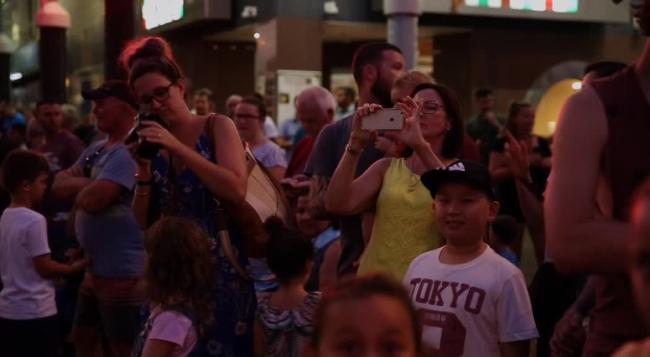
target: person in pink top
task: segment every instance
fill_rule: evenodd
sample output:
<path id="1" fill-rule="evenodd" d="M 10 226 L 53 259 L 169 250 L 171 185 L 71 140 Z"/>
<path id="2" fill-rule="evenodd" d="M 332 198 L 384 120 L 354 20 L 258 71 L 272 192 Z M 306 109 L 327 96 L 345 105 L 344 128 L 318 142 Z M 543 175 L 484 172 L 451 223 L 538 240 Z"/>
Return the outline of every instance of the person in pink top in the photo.
<path id="1" fill-rule="evenodd" d="M 198 225 L 187 219 L 176 217 L 168 217 L 160 220 L 147 231 L 145 241 L 148 258 L 147 268 L 145 277 L 148 289 L 148 296 L 151 302 L 150 314 L 134 346 L 132 356 L 153 357 L 181 357 L 190 355 L 197 343 L 198 339 L 210 325 L 214 324 L 211 298 L 213 271 L 208 237 Z"/>

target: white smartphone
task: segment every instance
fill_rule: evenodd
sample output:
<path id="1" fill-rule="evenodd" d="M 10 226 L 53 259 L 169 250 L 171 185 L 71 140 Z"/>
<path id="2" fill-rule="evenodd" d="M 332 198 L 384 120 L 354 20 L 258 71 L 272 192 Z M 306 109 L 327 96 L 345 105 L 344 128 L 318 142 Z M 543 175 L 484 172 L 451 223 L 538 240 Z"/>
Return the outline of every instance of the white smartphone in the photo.
<path id="1" fill-rule="evenodd" d="M 404 114 L 401 109 L 395 108 L 384 108 L 363 118 L 361 126 L 363 130 L 373 131 L 378 130 L 402 130 L 404 126 Z"/>

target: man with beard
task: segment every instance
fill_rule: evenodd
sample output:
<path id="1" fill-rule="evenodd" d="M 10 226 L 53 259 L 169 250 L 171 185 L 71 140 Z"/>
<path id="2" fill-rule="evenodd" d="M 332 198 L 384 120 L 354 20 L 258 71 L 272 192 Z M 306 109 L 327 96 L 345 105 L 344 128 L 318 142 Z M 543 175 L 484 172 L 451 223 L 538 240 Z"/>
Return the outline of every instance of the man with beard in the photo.
<path id="1" fill-rule="evenodd" d="M 385 43 L 367 43 L 358 48 L 353 57 L 352 68 L 355 81 L 359 89 L 359 99 L 358 106 L 368 103 L 380 104 L 384 107 L 392 107 L 390 92 L 395 79 L 405 72 L 405 62 L 400 50 L 395 46 Z M 333 174 L 346 148 L 351 132 L 353 120 L 352 114 L 322 129 L 318 137 L 305 169 L 306 176 L 311 176 L 310 201 L 310 207 L 311 215 L 320 219 L 327 216 L 324 206 L 323 198 L 327 189 L 328 180 Z M 342 240 L 343 250 L 339 264 L 339 274 L 354 273 L 354 264 L 362 254 L 364 247 L 360 216 L 340 218 L 340 228 L 342 232 Z M 383 157 L 383 153 L 378 150 L 371 143 L 361 154 L 357 168 L 356 176 L 362 174 L 372 163 Z"/>
<path id="2" fill-rule="evenodd" d="M 642 338 L 645 331 L 634 305 L 626 269 L 630 260 L 627 250 L 630 226 L 629 206 L 633 192 L 650 170 L 650 120 L 650 42 L 646 42 L 645 50 L 636 62 L 615 75 L 586 84 L 583 89 L 568 100 L 561 114 L 554 142 L 553 168 L 546 196 L 545 215 L 549 254 L 560 271 L 567 273 L 597 273 L 596 303 L 583 355 L 609 355 L 624 342 Z M 650 35 L 650 0 L 631 0 L 632 10 L 645 36 Z"/>

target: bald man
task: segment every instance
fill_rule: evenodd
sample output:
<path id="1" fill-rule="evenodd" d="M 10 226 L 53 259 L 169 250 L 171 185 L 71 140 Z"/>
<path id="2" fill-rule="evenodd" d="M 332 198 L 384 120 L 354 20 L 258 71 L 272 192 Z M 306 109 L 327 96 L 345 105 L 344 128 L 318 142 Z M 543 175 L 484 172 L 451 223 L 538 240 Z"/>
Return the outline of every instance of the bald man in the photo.
<path id="1" fill-rule="evenodd" d="M 294 151 L 285 176 L 290 177 L 298 174 L 302 174 L 314 144 L 315 140 L 322 128 L 331 123 L 335 119 L 336 101 L 332 94 L 326 88 L 314 86 L 304 90 L 296 97 L 296 116 L 302 125 L 307 135 L 307 136 L 296 144 Z"/>

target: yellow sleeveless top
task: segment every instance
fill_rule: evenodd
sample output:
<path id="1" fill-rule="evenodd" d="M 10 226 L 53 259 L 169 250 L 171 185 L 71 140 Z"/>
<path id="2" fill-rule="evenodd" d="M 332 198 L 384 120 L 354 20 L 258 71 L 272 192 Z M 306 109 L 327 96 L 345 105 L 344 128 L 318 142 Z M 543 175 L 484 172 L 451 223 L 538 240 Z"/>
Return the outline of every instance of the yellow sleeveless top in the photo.
<path id="1" fill-rule="evenodd" d="M 422 253 L 437 248 L 439 241 L 439 235 L 435 220 L 433 208 L 433 200 L 429 192 L 420 181 L 420 177 L 412 172 L 407 166 L 404 159 L 393 159 L 383 178 L 383 184 L 377 199 L 376 212 L 370 240 L 361 259 L 358 271 L 359 275 L 370 272 L 383 272 L 388 273 L 401 281 L 412 260 Z"/>

